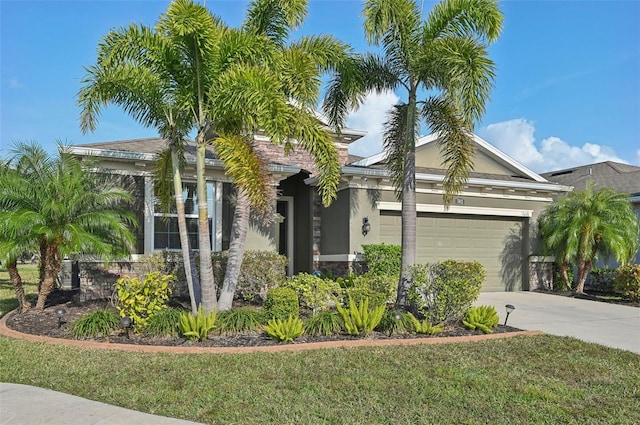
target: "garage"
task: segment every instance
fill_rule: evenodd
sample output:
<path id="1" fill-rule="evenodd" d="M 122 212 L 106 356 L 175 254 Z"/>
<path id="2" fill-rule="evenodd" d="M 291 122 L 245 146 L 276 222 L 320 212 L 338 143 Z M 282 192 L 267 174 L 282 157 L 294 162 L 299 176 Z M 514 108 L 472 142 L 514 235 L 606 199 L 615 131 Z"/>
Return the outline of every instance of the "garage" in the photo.
<path id="1" fill-rule="evenodd" d="M 417 262 L 426 263 L 451 259 L 465 261 L 478 261 L 484 266 L 487 275 L 481 291 L 514 291 L 523 289 L 523 247 L 522 229 L 527 223 L 526 218 L 475 215 L 428 213 L 418 213 L 417 230 Z M 382 244 L 401 244 L 401 218 L 400 211 L 380 211 L 379 239 Z"/>

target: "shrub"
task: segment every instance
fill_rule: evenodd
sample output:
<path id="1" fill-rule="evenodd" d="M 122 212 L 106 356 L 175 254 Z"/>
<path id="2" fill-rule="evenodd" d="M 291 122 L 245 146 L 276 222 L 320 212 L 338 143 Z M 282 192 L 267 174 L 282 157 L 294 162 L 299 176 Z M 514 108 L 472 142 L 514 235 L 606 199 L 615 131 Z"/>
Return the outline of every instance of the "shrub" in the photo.
<path id="1" fill-rule="evenodd" d="M 341 316 L 336 311 L 326 311 L 315 314 L 308 318 L 305 325 L 306 333 L 310 335 L 323 335 L 328 336 L 338 334 L 342 328 L 342 323 Z"/>
<path id="2" fill-rule="evenodd" d="M 97 310 L 97 311 L 85 314 L 70 325 L 68 333 L 75 338 L 86 338 L 90 337 L 95 338 L 104 338 L 110 335 L 115 330 L 119 328 L 119 318 L 116 312 L 108 310 Z"/>
<path id="3" fill-rule="evenodd" d="M 486 305 L 484 306 L 471 307 L 467 312 L 463 321 L 463 324 L 470 329 L 480 329 L 486 334 L 494 332 L 490 329 L 499 325 L 499 317 L 495 308 L 491 306 Z"/>
<path id="4" fill-rule="evenodd" d="M 216 315 L 216 311 L 214 310 L 208 314 L 203 310 L 200 304 L 196 317 L 190 312 L 182 312 L 179 322 L 179 328 L 182 334 L 189 340 L 199 340 L 201 341 L 207 338 L 210 332 L 215 329 Z"/>
<path id="5" fill-rule="evenodd" d="M 575 275 L 574 272 L 574 268 L 573 264 L 569 264 L 567 268 L 568 283 L 569 287 L 565 283 L 565 282 L 561 272 L 560 266 L 556 261 L 553 266 L 554 275 L 553 278 L 553 286 L 554 290 L 563 291 L 570 290 L 573 284 Z"/>
<path id="6" fill-rule="evenodd" d="M 369 298 L 371 305 L 377 306 L 395 302 L 397 295 L 397 287 L 398 277 L 377 275 L 366 273 L 363 275 L 352 277 L 350 283 L 351 287 L 346 290 L 347 299 L 352 298 L 357 302 Z"/>
<path id="7" fill-rule="evenodd" d="M 370 308 L 368 298 L 356 304 L 353 299 L 349 299 L 349 308 L 344 308 L 338 302 L 336 306 L 342 318 L 345 331 L 351 335 L 357 335 L 361 334 L 365 336 L 369 335 L 381 320 L 385 312 L 385 305 L 381 305 L 376 307 Z"/>
<path id="8" fill-rule="evenodd" d="M 279 318 L 270 320 L 264 328 L 270 337 L 278 341 L 285 342 L 291 342 L 304 333 L 304 326 L 302 321 L 299 317 L 289 316 L 285 321 Z"/>
<path id="9" fill-rule="evenodd" d="M 153 337 L 161 337 L 169 335 L 172 336 L 178 336 L 178 327 L 182 313 L 182 310 L 171 308 L 166 308 L 168 309 L 161 310 L 148 317 L 146 321 L 145 326 L 142 331 L 145 335 Z"/>
<path id="10" fill-rule="evenodd" d="M 293 289 L 297 294 L 301 306 L 312 310 L 314 314 L 320 311 L 325 311 L 334 305 L 334 298 L 340 297 L 342 290 L 337 282 L 317 276 L 305 273 L 301 273 L 283 282 L 282 286 Z"/>
<path id="11" fill-rule="evenodd" d="M 369 245 L 362 245 L 363 248 L 365 260 L 369 273 L 376 276 L 390 276 L 399 278 L 401 269 L 401 245 L 371 244 Z"/>
<path id="12" fill-rule="evenodd" d="M 154 314 L 162 310 L 167 308 L 167 302 L 172 291 L 170 285 L 174 279 L 174 275 L 164 275 L 159 272 L 153 272 L 146 275 L 142 281 L 136 277 L 132 278 L 128 276 L 118 279 L 115 290 L 117 298 L 116 305 L 121 317 L 129 317 L 136 328 L 143 329 L 148 318 Z"/>
<path id="13" fill-rule="evenodd" d="M 293 289 L 285 287 L 279 287 L 269 290 L 263 306 L 266 314 L 269 319 L 285 319 L 290 316 L 299 317 L 299 302 L 297 293 Z"/>
<path id="14" fill-rule="evenodd" d="M 617 275 L 615 281 L 615 290 L 635 301 L 640 301 L 640 265 L 636 264 L 632 265 L 621 266 L 617 271 Z"/>
<path id="15" fill-rule="evenodd" d="M 278 286 L 284 281 L 286 274 L 286 265 L 289 260 L 285 257 L 274 252 L 264 251 L 246 251 L 244 255 L 235 293 L 235 297 L 249 301 L 259 301 L 264 302 L 269 290 Z M 228 251 L 216 252 L 212 254 L 215 278 L 219 286 L 218 293 L 221 289 L 226 271 L 226 267 L 228 259 Z"/>
<path id="16" fill-rule="evenodd" d="M 374 330 L 390 335 L 394 333 L 403 333 L 408 332 L 411 328 L 411 323 L 407 312 L 400 310 L 387 310 Z"/>
<path id="17" fill-rule="evenodd" d="M 592 269 L 589 275 L 589 289 L 600 291 L 611 292 L 615 291 L 615 282 L 618 275 L 618 270 L 610 268 L 596 268 Z"/>
<path id="18" fill-rule="evenodd" d="M 263 311 L 248 307 L 244 307 L 240 308 L 234 308 L 227 311 L 220 312 L 218 315 L 218 328 L 221 333 L 238 333 L 254 331 L 260 329 L 265 322 L 265 314 Z"/>
<path id="19" fill-rule="evenodd" d="M 426 320 L 420 320 L 411 313 L 406 313 L 411 321 L 411 327 L 414 333 L 430 335 L 434 335 L 443 332 L 443 324 L 434 325 Z"/>
<path id="20" fill-rule="evenodd" d="M 481 286 L 486 274 L 482 265 L 478 262 L 463 262 L 451 260 L 427 265 L 418 265 L 409 268 L 409 275 L 412 282 L 409 292 L 409 299 L 412 304 L 425 318 L 429 323 L 443 323 L 459 321 L 478 296 Z"/>

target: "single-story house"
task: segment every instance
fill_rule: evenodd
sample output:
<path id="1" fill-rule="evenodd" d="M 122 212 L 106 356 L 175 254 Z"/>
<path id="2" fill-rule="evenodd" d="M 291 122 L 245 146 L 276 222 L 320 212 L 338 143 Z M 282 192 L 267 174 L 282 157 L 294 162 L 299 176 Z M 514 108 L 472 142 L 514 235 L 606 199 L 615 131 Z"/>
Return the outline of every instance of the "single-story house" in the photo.
<path id="1" fill-rule="evenodd" d="M 443 208 L 442 187 L 444 172 L 436 136 L 426 136 L 418 140 L 416 151 L 418 235 L 417 258 L 420 263 L 448 259 L 481 261 L 488 273 L 482 290 L 495 291 L 529 289 L 529 258 L 536 253 L 537 243 L 531 235 L 539 215 L 557 194 L 569 191 L 570 187 L 549 181 L 520 164 L 475 135 L 476 152 L 473 170 L 467 184 L 448 209 Z M 361 159 L 348 154 L 349 144 L 363 136 L 363 132 L 346 129 L 334 139 L 340 155 L 342 177 L 337 198 L 327 209 L 322 206 L 316 191 L 313 162 L 307 152 L 296 150 L 286 157 L 280 147 L 273 146 L 263 135 L 255 135 L 255 146 L 268 161 L 270 171 L 278 190 L 277 211 L 279 218 L 268 228 L 258 221 L 252 222 L 247 239 L 247 250 L 276 250 L 289 258 L 288 274 L 324 270 L 336 274 L 344 273 L 356 262 L 360 261 L 363 244 L 400 244 L 401 207 L 385 168 L 384 153 Z M 164 139 L 152 138 L 76 145 L 69 148 L 73 154 L 96 159 L 102 169 L 132 177 L 137 193 L 136 211 L 139 221 L 137 255 L 165 249 L 180 249 L 176 219 L 166 221 L 155 207 L 152 175 L 157 153 L 165 147 Z M 228 249 L 232 214 L 232 185 L 212 150 L 206 158 L 212 250 Z M 183 176 L 189 227 L 191 231 L 193 247 L 197 248 L 197 217 L 195 193 L 195 160 L 191 144 L 186 153 L 187 165 Z"/>
<path id="2" fill-rule="evenodd" d="M 640 218 L 640 167 L 611 161 L 605 161 L 571 168 L 543 173 L 542 176 L 550 181 L 560 184 L 573 186 L 576 191 L 582 191 L 590 184 L 594 184 L 595 190 L 606 188 L 612 189 L 621 193 L 629 194 L 632 204 L 637 216 Z M 615 267 L 618 266 L 613 258 L 606 259 L 600 259 L 598 266 Z M 640 249 L 636 254 L 634 264 L 640 264 Z"/>

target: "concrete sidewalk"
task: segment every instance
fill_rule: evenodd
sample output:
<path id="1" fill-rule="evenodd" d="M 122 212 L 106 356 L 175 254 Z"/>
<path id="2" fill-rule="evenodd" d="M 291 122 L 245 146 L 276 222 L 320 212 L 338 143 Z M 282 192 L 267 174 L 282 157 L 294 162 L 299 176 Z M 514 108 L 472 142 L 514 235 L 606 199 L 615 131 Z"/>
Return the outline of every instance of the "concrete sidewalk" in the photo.
<path id="1" fill-rule="evenodd" d="M 4 383 L 0 383 L 0 425 L 38 425 L 42 424 L 55 425 L 125 425 L 129 424 L 142 425 L 179 425 L 196 424 L 192 422 L 143 413 L 54 391 L 26 385 Z"/>
<path id="2" fill-rule="evenodd" d="M 505 304 L 512 304 L 516 309 L 509 317 L 507 324 L 524 330 L 540 330 L 546 333 L 561 336 L 571 336 L 585 341 L 630 351 L 640 354 L 640 308 L 573 298 L 549 294 L 530 292 L 486 292 L 481 294 L 475 305 L 492 305 L 496 307 L 503 323 L 506 315 Z"/>

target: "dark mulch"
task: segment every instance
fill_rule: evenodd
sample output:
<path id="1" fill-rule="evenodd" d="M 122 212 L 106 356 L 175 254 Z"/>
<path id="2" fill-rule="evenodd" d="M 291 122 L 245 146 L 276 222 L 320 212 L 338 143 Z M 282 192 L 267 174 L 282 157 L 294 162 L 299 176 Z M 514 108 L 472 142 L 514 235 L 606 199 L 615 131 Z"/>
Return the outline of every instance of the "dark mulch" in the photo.
<path id="1" fill-rule="evenodd" d="M 68 334 L 69 325 L 86 313 L 92 312 L 98 309 L 113 308 L 108 301 L 93 301 L 81 303 L 74 301 L 74 291 L 56 291 L 50 295 L 45 309 L 41 311 L 32 309 L 22 314 L 13 314 L 7 321 L 7 326 L 11 329 L 25 333 L 65 339 L 71 338 Z M 153 338 L 131 333 L 128 338 L 125 332 L 121 330 L 106 338 L 92 341 L 146 345 L 214 347 L 241 347 L 277 345 L 282 343 L 273 340 L 264 332 L 255 332 L 250 334 L 220 335 L 214 332 L 204 341 L 189 341 L 183 338 L 168 337 L 158 338 Z M 461 325 L 447 326 L 444 331 L 432 338 L 458 336 L 481 335 L 481 332 L 467 329 Z M 298 344 L 303 343 L 342 340 L 355 340 L 360 338 L 344 334 L 327 337 L 323 336 L 302 336 L 293 343 Z M 391 339 L 424 338 L 424 335 L 399 334 L 388 335 L 378 332 L 373 332 L 369 339 Z M 500 325 L 494 329 L 494 333 L 517 332 L 521 329 Z M 56 311 L 60 309 L 64 309 L 62 320 L 58 319 Z"/>

